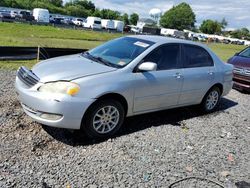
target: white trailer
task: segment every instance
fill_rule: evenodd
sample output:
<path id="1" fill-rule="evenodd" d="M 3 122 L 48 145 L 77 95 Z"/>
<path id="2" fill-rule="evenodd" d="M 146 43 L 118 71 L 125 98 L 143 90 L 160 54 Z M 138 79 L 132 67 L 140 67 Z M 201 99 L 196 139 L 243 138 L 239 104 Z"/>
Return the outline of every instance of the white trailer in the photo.
<path id="1" fill-rule="evenodd" d="M 37 8 L 33 9 L 33 14 L 34 18 L 37 22 L 44 23 L 49 23 L 50 15 L 49 11 L 46 9 Z"/>
<path id="2" fill-rule="evenodd" d="M 161 31 L 161 35 L 169 36 L 176 37 L 181 38 L 179 37 L 184 37 L 185 33 L 183 31 L 175 30 L 177 29 L 172 29 L 162 28 Z"/>
<path id="3" fill-rule="evenodd" d="M 123 21 L 115 20 L 114 21 L 114 26 L 117 31 L 122 32 L 123 32 L 124 28 L 124 22 Z"/>
<path id="4" fill-rule="evenodd" d="M 113 20 L 106 19 L 102 19 L 101 22 L 102 28 L 111 30 L 115 29 L 115 24 Z"/>
<path id="5" fill-rule="evenodd" d="M 101 29 L 102 27 L 101 22 L 101 18 L 97 17 L 87 17 L 86 21 L 87 22 L 83 23 L 83 27 L 94 29 Z"/>
<path id="6" fill-rule="evenodd" d="M 244 45 L 249 46 L 250 46 L 250 41 L 245 40 L 244 43 Z"/>

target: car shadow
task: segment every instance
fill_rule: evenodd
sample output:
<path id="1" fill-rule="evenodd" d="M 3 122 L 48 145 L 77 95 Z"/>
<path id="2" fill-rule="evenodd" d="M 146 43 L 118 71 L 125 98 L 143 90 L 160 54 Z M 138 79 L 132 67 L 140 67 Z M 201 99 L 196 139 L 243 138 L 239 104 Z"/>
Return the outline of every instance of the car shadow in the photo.
<path id="1" fill-rule="evenodd" d="M 126 119 L 123 126 L 119 132 L 113 137 L 109 139 L 114 139 L 114 138 L 140 131 L 151 127 L 155 127 L 164 125 L 169 126 L 179 126 L 181 130 L 181 128 L 185 128 L 185 126 L 181 121 L 190 119 L 194 117 L 199 117 L 211 115 L 216 115 L 223 112 L 228 109 L 233 107 L 239 104 L 235 102 L 226 98 L 222 98 L 218 110 L 210 114 L 205 114 L 201 112 L 197 106 L 184 107 L 156 112 L 130 117 Z M 108 140 L 106 139 L 99 139 L 97 140 L 93 139 L 89 139 L 83 132 L 79 131 L 72 131 L 64 129 L 50 127 L 43 125 L 43 129 L 50 135 L 55 139 L 68 145 L 75 146 L 85 146 L 94 144 L 102 142 Z"/>

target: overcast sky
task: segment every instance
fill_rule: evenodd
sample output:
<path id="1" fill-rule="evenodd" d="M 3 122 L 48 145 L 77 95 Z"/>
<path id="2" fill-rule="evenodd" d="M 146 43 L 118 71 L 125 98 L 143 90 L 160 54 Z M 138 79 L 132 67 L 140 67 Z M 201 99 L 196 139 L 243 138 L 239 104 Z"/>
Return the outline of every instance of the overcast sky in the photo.
<path id="1" fill-rule="evenodd" d="M 181 0 L 123 0 L 92 0 L 98 8 L 107 8 L 111 9 L 116 10 L 122 13 L 128 13 L 130 14 L 134 12 L 138 13 L 142 17 L 149 17 L 148 11 L 153 8 L 160 8 L 164 12 L 171 8 L 174 5 L 178 4 L 182 2 L 186 2 L 191 5 L 192 8 L 196 15 L 197 25 L 198 25 L 205 19 L 215 19 L 219 21 L 224 17 L 225 17 L 229 24 L 227 29 L 232 29 L 246 27 L 250 30 L 250 0 Z M 63 0 L 68 1 L 70 0 Z"/>

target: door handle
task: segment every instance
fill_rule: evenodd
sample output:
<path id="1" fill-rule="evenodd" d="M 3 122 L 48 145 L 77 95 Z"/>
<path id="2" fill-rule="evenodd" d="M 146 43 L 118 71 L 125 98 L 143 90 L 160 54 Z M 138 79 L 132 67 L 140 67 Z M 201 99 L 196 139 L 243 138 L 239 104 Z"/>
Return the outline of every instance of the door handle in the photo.
<path id="1" fill-rule="evenodd" d="M 175 78 L 180 79 L 182 77 L 181 73 L 176 73 L 174 76 Z"/>
<path id="2" fill-rule="evenodd" d="M 215 73 L 212 71 L 208 71 L 209 76 L 210 75 L 213 75 Z"/>

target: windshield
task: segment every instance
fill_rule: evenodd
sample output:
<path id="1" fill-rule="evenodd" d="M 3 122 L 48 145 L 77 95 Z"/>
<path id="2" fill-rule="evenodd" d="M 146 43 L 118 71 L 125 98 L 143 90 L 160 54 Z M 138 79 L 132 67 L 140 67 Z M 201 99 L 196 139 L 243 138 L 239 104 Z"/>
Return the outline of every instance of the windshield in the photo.
<path id="1" fill-rule="evenodd" d="M 123 67 L 130 63 L 132 61 L 142 53 L 148 48 L 154 44 L 153 42 L 145 40 L 129 37 L 122 37 L 124 38 L 119 38 L 108 42 L 100 46 L 89 51 L 88 54 L 89 54 L 93 57 L 104 60 L 104 61 L 108 62 L 115 67 Z"/>
<path id="2" fill-rule="evenodd" d="M 238 55 L 240 56 L 250 58 L 250 48 L 248 48 L 244 50 Z"/>
<path id="3" fill-rule="evenodd" d="M 101 24 L 101 21 L 94 21 L 95 24 Z"/>

